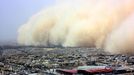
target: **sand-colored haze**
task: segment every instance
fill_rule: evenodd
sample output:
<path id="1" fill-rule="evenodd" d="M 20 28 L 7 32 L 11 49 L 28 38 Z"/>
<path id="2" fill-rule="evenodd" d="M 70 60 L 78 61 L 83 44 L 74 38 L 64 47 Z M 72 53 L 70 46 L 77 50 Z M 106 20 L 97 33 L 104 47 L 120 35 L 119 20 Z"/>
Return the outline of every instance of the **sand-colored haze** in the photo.
<path id="1" fill-rule="evenodd" d="M 18 43 L 22 45 L 46 46 L 53 46 L 74 47 L 90 47 L 103 48 L 107 51 L 113 53 L 129 53 L 134 54 L 134 38 L 134 15 L 133 17 L 134 11 L 134 0 L 61 0 L 57 0 L 57 4 L 37 13 L 37 14 L 30 18 L 30 20 L 19 28 Z"/>

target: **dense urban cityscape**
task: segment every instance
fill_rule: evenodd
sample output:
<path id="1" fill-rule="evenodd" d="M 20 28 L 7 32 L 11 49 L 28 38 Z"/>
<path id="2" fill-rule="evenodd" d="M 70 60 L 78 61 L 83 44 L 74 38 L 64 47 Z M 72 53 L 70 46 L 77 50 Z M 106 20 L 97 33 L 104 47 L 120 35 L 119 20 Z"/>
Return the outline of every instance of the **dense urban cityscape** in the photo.
<path id="1" fill-rule="evenodd" d="M 1 47 L 0 50 L 0 75 L 62 75 L 60 74 L 65 75 L 92 75 L 90 74 L 79 73 L 79 68 L 88 67 L 106 66 L 111 68 L 113 70 L 105 74 L 111 75 L 115 74 L 126 75 L 133 75 L 134 67 L 134 56 L 130 55 L 123 55 L 119 54 L 113 55 L 109 53 L 102 51 L 104 50 L 93 48 L 52 48 L 34 47 L 23 47 L 11 48 L 7 48 Z M 64 72 L 66 70 L 78 70 L 77 73 L 76 72 L 71 73 L 70 71 Z M 118 72 L 116 70 L 122 70 Z M 99 74 L 101 74 L 102 73 L 100 71 Z M 103 72 L 102 74 L 105 75 Z M 74 74 L 72 73 L 76 73 Z M 97 75 L 97 73 L 95 74 Z"/>

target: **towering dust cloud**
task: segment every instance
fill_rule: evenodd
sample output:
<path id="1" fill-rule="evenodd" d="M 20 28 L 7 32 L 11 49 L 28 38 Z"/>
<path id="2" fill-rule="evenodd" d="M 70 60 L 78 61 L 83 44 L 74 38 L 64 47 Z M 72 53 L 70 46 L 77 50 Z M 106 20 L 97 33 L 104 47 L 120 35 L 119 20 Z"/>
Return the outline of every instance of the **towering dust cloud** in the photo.
<path id="1" fill-rule="evenodd" d="M 31 16 L 30 20 L 19 28 L 18 43 L 22 45 L 46 46 L 54 46 L 73 47 L 91 47 L 102 48 L 109 52 L 114 53 L 130 53 L 134 54 L 134 38 L 134 9 L 134 0 L 57 0 L 57 4 L 46 9 L 38 13 L 32 17 Z"/>

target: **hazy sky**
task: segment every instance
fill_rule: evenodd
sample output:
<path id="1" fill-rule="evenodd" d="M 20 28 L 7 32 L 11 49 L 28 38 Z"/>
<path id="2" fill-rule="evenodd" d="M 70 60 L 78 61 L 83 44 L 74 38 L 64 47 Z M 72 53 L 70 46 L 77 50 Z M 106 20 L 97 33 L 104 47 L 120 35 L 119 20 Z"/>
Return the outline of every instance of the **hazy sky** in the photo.
<path id="1" fill-rule="evenodd" d="M 0 0 L 0 41 L 2 40 L 6 40 L 8 41 L 16 39 L 17 35 L 17 31 L 20 26 L 26 22 L 27 22 L 30 17 L 41 10 L 49 6 L 54 4 L 55 2 L 55 0 Z"/>

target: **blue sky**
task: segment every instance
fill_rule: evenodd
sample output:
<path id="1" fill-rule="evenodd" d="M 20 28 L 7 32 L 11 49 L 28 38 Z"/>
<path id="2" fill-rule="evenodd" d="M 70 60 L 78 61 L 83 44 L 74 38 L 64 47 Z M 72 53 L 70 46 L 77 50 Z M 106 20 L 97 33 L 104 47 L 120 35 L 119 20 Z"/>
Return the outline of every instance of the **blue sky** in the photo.
<path id="1" fill-rule="evenodd" d="M 0 0 L 0 41 L 3 40 L 9 41 L 11 40 L 15 40 L 17 37 L 17 31 L 20 26 L 26 22 L 27 22 L 30 17 L 38 12 L 43 9 L 44 9 L 49 6 L 55 4 L 55 0 Z"/>

